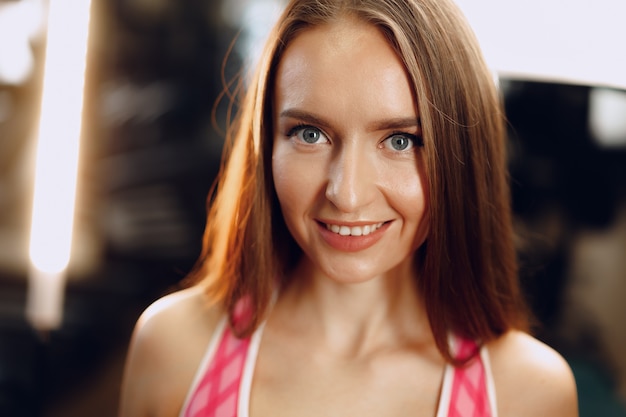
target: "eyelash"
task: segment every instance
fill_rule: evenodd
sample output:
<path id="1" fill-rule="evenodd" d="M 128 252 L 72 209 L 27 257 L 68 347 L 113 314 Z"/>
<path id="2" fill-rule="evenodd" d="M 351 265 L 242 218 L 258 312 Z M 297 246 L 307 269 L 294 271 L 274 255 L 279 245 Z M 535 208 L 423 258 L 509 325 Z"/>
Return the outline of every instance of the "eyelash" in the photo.
<path id="1" fill-rule="evenodd" d="M 419 135 L 413 134 L 401 131 L 394 131 L 386 137 L 383 141 L 383 143 L 391 138 L 395 136 L 403 136 L 407 138 L 412 141 L 415 147 L 423 147 L 423 138 Z M 285 135 L 288 138 L 294 137 L 298 133 L 303 130 L 308 128 L 310 129 L 314 129 L 320 132 L 322 135 L 327 136 L 322 130 L 314 126 L 300 123 L 290 128 Z"/>
<path id="2" fill-rule="evenodd" d="M 318 131 L 323 134 L 325 133 L 320 129 L 314 126 L 306 124 L 297 124 L 290 128 L 285 135 L 288 139 L 294 136 L 299 132 L 305 129 L 314 129 Z"/>
<path id="3" fill-rule="evenodd" d="M 389 135 L 385 138 L 384 142 L 385 141 L 395 136 L 403 136 L 407 138 L 412 141 L 415 147 L 423 147 L 424 145 L 422 136 L 401 131 L 394 131 Z"/>

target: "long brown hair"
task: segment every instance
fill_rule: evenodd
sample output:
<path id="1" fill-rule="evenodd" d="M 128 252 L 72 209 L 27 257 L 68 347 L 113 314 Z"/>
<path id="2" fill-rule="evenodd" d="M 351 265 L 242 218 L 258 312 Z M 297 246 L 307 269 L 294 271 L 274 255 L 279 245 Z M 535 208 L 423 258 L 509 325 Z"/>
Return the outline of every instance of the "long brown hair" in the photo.
<path id="1" fill-rule="evenodd" d="M 273 293 L 282 284 L 281 279 L 299 256 L 299 249 L 286 229 L 274 191 L 271 173 L 272 125 L 272 92 L 276 68 L 284 50 L 300 31 L 350 15 L 360 18 L 381 30 L 402 60 L 413 84 L 422 126 L 428 181 L 430 234 L 416 255 L 420 270 L 416 279 L 424 300 L 437 348 L 447 360 L 453 361 L 448 342 L 449 332 L 485 343 L 512 328 L 527 329 L 526 312 L 518 284 L 516 256 L 514 248 L 505 153 L 504 123 L 500 99 L 492 74 L 486 66 L 473 34 L 457 7 L 449 0 L 293 0 L 288 5 L 271 33 L 254 76 L 243 99 L 240 114 L 227 138 L 223 164 L 214 200 L 209 210 L 203 250 L 194 275 L 200 278 L 210 299 L 221 303 L 232 319 L 237 301 L 246 296 L 253 306 L 253 318 L 235 329 L 242 336 L 250 334 L 264 317 Z"/>

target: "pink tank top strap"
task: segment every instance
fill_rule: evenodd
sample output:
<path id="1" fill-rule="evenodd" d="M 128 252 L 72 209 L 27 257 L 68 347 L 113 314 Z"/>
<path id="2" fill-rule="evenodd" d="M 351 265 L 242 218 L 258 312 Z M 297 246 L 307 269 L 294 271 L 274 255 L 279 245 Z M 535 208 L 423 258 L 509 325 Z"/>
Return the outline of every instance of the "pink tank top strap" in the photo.
<path id="1" fill-rule="evenodd" d="M 250 337 L 241 339 L 235 336 L 231 328 L 225 325 L 218 346 L 207 370 L 194 391 L 183 416 L 188 417 L 236 417 L 241 382 L 244 368 L 250 345 Z M 235 310 L 235 321 L 240 323 L 250 318 L 250 312 L 247 300 L 243 299 L 239 302 Z"/>
<path id="2" fill-rule="evenodd" d="M 224 326 L 214 355 L 201 379 L 196 386 L 182 416 L 187 417 L 237 417 L 240 389 L 244 368 L 251 342 L 250 338 L 241 339 L 236 337 L 229 326 Z M 472 357 L 465 366 L 453 368 L 452 373 L 451 389 L 449 399 L 447 417 L 494 417 L 490 403 L 486 367 L 477 345 L 474 341 L 456 338 L 455 343 L 455 354 L 457 358 L 463 358 Z"/>
<path id="3" fill-rule="evenodd" d="M 236 417 L 240 383 L 250 342 L 250 338 L 242 339 L 235 337 L 230 328 L 226 326 L 214 357 L 207 371 L 198 385 L 183 417 Z"/>
<path id="4" fill-rule="evenodd" d="M 453 377 L 452 388 L 448 412 L 448 417 L 491 417 L 492 413 L 490 407 L 487 377 L 485 365 L 480 354 L 479 348 L 475 342 L 468 340 L 456 338 L 456 358 L 463 358 L 472 357 L 465 366 L 455 368 Z"/>

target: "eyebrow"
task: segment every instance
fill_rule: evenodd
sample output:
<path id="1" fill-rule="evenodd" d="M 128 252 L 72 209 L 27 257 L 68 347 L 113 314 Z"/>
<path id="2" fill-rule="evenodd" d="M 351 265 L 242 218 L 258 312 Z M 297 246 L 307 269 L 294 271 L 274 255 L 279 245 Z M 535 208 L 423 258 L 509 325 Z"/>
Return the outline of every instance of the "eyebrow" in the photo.
<path id="1" fill-rule="evenodd" d="M 376 131 L 402 129 L 413 128 L 417 127 L 421 132 L 421 122 L 419 117 L 399 117 L 381 120 L 373 123 L 368 127 L 372 131 Z M 329 124 L 323 118 L 308 112 L 294 108 L 281 111 L 279 118 L 291 118 L 298 119 L 304 122 L 324 127 L 329 127 Z"/>
<path id="2" fill-rule="evenodd" d="M 419 118 L 413 117 L 399 117 L 380 121 L 374 123 L 371 127 L 373 131 L 390 130 L 401 129 L 414 128 L 418 128 L 421 132 L 421 123 Z"/>
<path id="3" fill-rule="evenodd" d="M 320 117 L 305 111 L 293 108 L 291 109 L 287 109 L 281 112 L 279 116 L 281 118 L 291 118 L 298 119 L 304 122 L 319 126 L 326 127 L 330 125 Z"/>

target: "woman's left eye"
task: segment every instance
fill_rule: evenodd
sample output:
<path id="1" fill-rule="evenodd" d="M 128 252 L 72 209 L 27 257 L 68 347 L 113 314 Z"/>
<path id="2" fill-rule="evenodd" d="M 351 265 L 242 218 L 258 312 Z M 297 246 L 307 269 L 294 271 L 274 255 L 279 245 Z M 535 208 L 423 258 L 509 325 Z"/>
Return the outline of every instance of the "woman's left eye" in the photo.
<path id="1" fill-rule="evenodd" d="M 403 134 L 394 134 L 387 138 L 384 142 L 384 146 L 394 151 L 406 151 L 411 149 L 418 144 L 418 137 L 414 135 L 402 133 Z"/>

